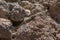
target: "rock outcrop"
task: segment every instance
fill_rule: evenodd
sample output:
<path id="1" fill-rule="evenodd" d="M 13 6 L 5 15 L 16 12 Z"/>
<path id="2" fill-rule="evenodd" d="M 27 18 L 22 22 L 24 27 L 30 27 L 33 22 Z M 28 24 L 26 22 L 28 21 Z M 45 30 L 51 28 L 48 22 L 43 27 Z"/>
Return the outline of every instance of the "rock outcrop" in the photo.
<path id="1" fill-rule="evenodd" d="M 60 40 L 60 1 L 58 0 L 0 0 L 0 40 Z"/>

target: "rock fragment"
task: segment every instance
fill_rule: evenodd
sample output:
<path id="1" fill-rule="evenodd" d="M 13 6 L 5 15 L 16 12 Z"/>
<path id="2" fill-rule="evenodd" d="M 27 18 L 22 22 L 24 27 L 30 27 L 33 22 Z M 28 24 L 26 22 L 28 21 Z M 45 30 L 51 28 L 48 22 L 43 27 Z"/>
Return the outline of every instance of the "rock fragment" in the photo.
<path id="1" fill-rule="evenodd" d="M 11 27 L 12 25 L 11 21 L 7 19 L 1 18 L 0 19 L 0 25 L 5 29 Z"/>
<path id="2" fill-rule="evenodd" d="M 14 21 L 22 21 L 25 16 L 25 11 L 23 9 L 19 8 L 14 8 L 11 12 L 10 19 Z"/>

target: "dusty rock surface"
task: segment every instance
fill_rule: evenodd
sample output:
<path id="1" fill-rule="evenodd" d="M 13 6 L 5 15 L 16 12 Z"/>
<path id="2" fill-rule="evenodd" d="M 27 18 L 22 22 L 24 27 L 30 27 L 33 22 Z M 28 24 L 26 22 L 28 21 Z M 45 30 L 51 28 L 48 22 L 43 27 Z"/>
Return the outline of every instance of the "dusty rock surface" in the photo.
<path id="1" fill-rule="evenodd" d="M 58 0 L 0 0 L 0 40 L 60 40 L 60 1 Z"/>

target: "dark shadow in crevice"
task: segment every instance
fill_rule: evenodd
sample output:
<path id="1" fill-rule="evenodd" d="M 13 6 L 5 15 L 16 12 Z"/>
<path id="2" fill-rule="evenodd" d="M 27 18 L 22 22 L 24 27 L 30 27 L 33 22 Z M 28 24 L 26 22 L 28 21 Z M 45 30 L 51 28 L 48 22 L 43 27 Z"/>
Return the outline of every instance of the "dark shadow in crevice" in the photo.
<path id="1" fill-rule="evenodd" d="M 10 4 L 9 5 L 9 9 L 11 12 L 14 6 Z"/>
<path id="2" fill-rule="evenodd" d="M 18 0 L 4 0 L 7 2 L 18 2 Z"/>
<path id="3" fill-rule="evenodd" d="M 23 21 L 15 21 L 11 20 L 12 23 L 14 27 L 18 27 Z"/>
<path id="4" fill-rule="evenodd" d="M 12 22 L 12 26 L 16 28 L 23 22 L 23 20 L 19 21 L 15 21 L 10 18 L 10 14 L 8 17 L 8 19 Z"/>
<path id="5" fill-rule="evenodd" d="M 0 40 L 11 40 L 11 38 L 0 38 Z"/>

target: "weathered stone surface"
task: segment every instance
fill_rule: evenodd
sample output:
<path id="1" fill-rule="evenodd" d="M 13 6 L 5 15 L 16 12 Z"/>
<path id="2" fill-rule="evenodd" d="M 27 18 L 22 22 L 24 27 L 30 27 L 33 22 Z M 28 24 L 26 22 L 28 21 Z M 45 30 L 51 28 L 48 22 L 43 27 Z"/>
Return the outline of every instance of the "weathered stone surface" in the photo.
<path id="1" fill-rule="evenodd" d="M 23 16 L 24 18 L 26 14 L 24 8 L 23 8 L 17 3 L 8 3 L 8 8 L 10 12 L 9 13 L 9 19 L 13 21 L 22 21 L 23 20 Z"/>
<path id="2" fill-rule="evenodd" d="M 12 26 L 12 24 L 10 20 L 2 18 L 0 18 L 0 25 L 4 28 L 6 29 L 7 28 L 11 26 Z"/>
<path id="3" fill-rule="evenodd" d="M 9 12 L 8 14 L 9 10 L 8 12 L 3 10 L 0 10 L 0 18 L 8 18 L 9 16 Z"/>
<path id="4" fill-rule="evenodd" d="M 59 15 L 60 11 L 60 2 L 59 4 L 58 0 L 7 0 L 3 1 L 5 0 L 0 0 L 0 39 L 3 40 L 60 40 L 60 22 L 59 24 L 60 20 L 59 17 L 60 19 L 60 13 Z"/>
<path id="5" fill-rule="evenodd" d="M 0 18 L 0 39 L 3 40 L 10 40 L 11 38 L 11 34 L 8 29 L 12 24 L 11 23 L 9 20 L 2 18 Z"/>
<path id="6" fill-rule="evenodd" d="M 0 38 L 8 38 L 6 39 L 10 38 L 9 39 L 11 38 L 11 33 L 7 30 L 3 28 L 2 29 L 0 24 Z"/>
<path id="7" fill-rule="evenodd" d="M 28 1 L 22 1 L 19 3 L 23 8 L 28 9 L 30 10 L 34 7 L 32 3 Z"/>
<path id="8" fill-rule="evenodd" d="M 56 3 L 55 5 L 50 8 L 50 13 L 51 15 L 54 19 L 55 20 L 59 23 L 60 23 L 60 3 Z"/>

